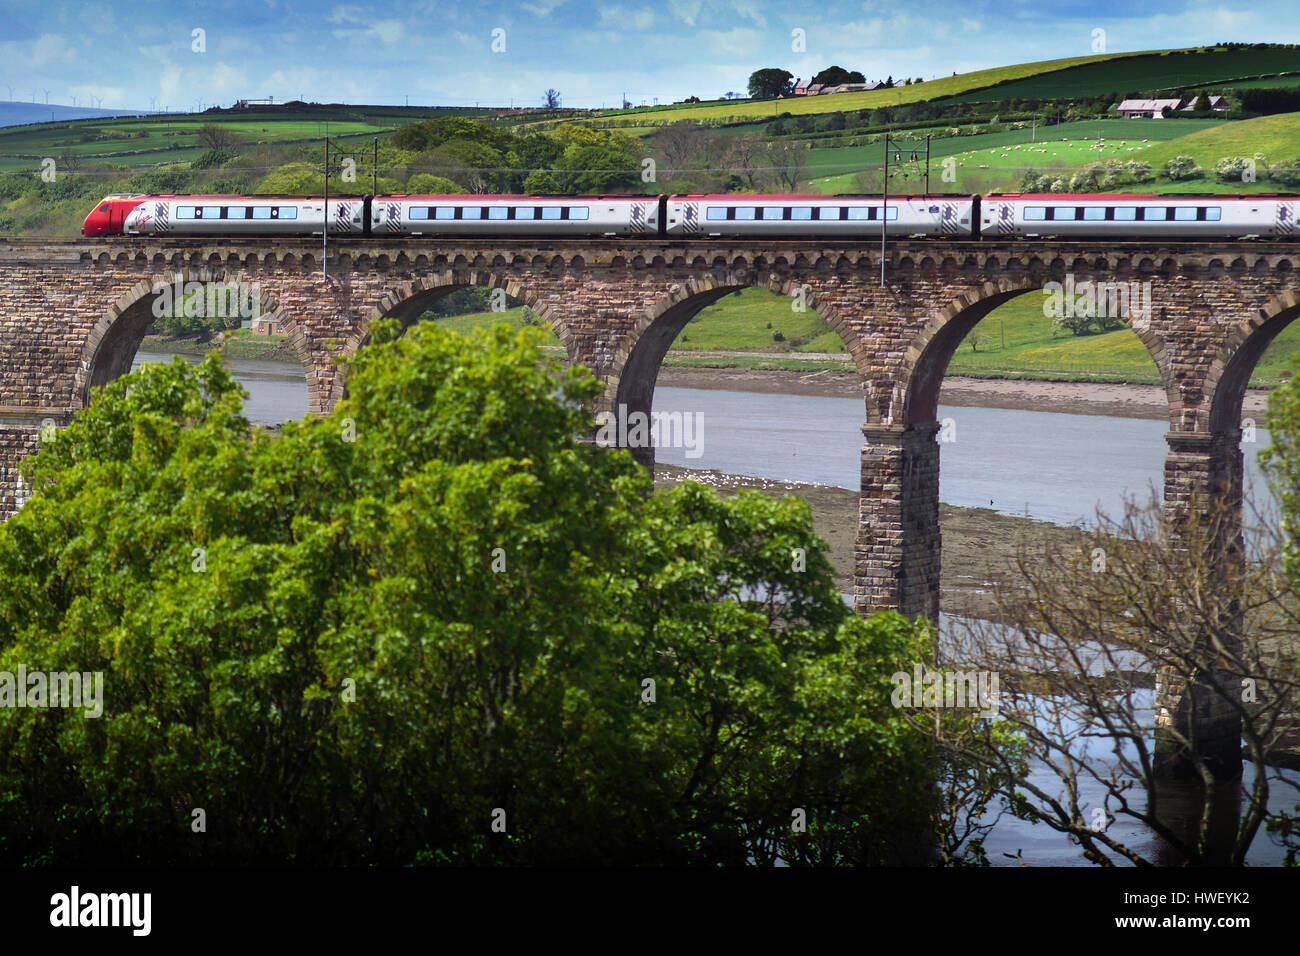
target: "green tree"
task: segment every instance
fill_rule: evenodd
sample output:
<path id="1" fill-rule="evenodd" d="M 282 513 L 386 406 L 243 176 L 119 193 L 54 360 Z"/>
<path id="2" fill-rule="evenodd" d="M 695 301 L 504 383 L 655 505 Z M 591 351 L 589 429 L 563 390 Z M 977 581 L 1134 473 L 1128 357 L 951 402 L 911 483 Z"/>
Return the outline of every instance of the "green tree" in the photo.
<path id="1" fill-rule="evenodd" d="M 380 323 L 349 369 L 349 395 L 330 415 L 289 424 L 273 439 L 242 417 L 240 390 L 217 360 L 147 367 L 95 392 L 89 407 L 24 465 L 32 499 L 0 529 L 0 666 L 103 673 L 102 718 L 64 709 L 0 707 L 0 859 L 7 863 L 237 862 L 358 863 L 894 863 L 900 833 L 925 849 L 934 782 L 930 748 L 890 704 L 891 674 L 927 653 L 924 630 L 891 613 L 863 621 L 841 602 L 806 505 L 751 494 L 728 500 L 692 483 L 658 495 L 628 454 L 579 441 L 603 385 L 543 351 L 540 331 L 496 329 L 465 338 L 422 322 L 397 339 L 394 322 Z M 791 808 L 807 810 L 807 833 L 791 829 Z M 193 809 L 205 810 L 209 831 L 193 834 Z"/>
<path id="2" fill-rule="evenodd" d="M 793 74 L 785 70 L 774 68 L 767 68 L 755 71 L 750 75 L 748 83 L 749 96 L 754 99 L 767 99 L 791 95 L 793 91 Z"/>
<path id="3" fill-rule="evenodd" d="M 561 184 L 563 191 L 569 194 L 579 194 L 618 191 L 636 191 L 640 185 L 640 166 L 637 159 L 613 145 L 593 145 L 589 146 L 571 146 L 567 148 L 557 164 L 557 178 Z"/>
<path id="4" fill-rule="evenodd" d="M 862 72 L 845 70 L 836 64 L 821 71 L 812 78 L 812 83 L 827 86 L 835 86 L 847 83 L 862 83 L 866 80 Z"/>
<path id="5" fill-rule="evenodd" d="M 414 194 L 443 195 L 451 195 L 464 193 L 466 189 L 457 183 L 445 177 L 424 173 L 419 173 L 411 176 L 405 186 L 405 191 Z"/>

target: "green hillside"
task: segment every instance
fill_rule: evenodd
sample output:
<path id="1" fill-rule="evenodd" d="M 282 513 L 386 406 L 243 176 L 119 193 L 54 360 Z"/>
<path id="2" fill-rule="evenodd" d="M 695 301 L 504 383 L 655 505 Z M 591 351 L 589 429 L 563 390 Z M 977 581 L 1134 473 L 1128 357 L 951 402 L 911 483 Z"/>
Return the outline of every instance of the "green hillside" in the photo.
<path id="1" fill-rule="evenodd" d="M 951 96 L 980 88 L 1085 64 L 1149 55 L 1147 51 L 1139 53 L 1102 54 L 1027 63 L 970 72 L 890 89 L 763 101 L 740 101 L 688 108 L 643 109 L 605 112 L 605 116 L 626 116 L 642 122 L 657 121 L 668 123 L 686 119 L 701 120 L 741 119 L 774 116 L 780 113 L 811 114 L 848 110 L 871 109 Z"/>
<path id="2" fill-rule="evenodd" d="M 990 313 L 964 341 L 949 366 L 948 374 L 982 377 L 1159 384 L 1159 374 L 1147 350 L 1133 332 L 1126 329 L 1078 337 L 1054 330 L 1051 320 L 1043 315 L 1044 294 L 1036 291 L 1019 296 Z M 794 313 L 790 299 L 764 289 L 749 288 L 725 297 L 696 315 L 674 342 L 665 363 L 673 365 L 818 370 L 824 368 L 847 368 L 849 361 L 841 339 L 815 312 Z M 1300 322 L 1283 331 L 1265 352 L 1250 382 L 1255 387 L 1273 387 L 1283 380 L 1293 354 L 1300 353 Z M 501 313 L 477 313 L 436 320 L 450 328 L 465 332 L 504 321 L 514 328 L 523 326 L 523 309 L 514 309 Z M 796 358 L 801 353 L 835 353 L 845 356 L 839 363 Z M 746 352 L 753 357 L 701 353 Z M 782 341 L 774 340 L 776 331 L 782 332 Z"/>
<path id="3" fill-rule="evenodd" d="M 1245 193 L 1296 192 L 1297 186 L 1268 179 L 1265 167 L 1258 167 L 1256 183 L 1218 182 L 1213 173 L 1214 166 L 1220 159 L 1262 155 L 1268 165 L 1300 166 L 1300 113 L 1289 113 L 1219 124 L 1183 136 L 1143 145 L 1138 149 L 1125 149 L 1120 159 L 1148 163 L 1158 175 L 1156 180 L 1136 185 L 1122 180 L 1107 191 L 1144 191 L 1178 193 Z M 1060 161 L 1067 155 L 1062 152 L 1059 156 L 1034 154 L 1035 169 L 1068 179 L 1072 172 L 1096 160 L 1091 155 L 1063 166 Z M 1178 156 L 1191 156 L 1205 172 L 1201 177 L 1171 182 L 1164 174 L 1165 164 Z M 1014 174 L 1022 168 L 1018 157 L 998 184 L 998 188 L 1014 186 L 1018 177 Z M 1130 122 L 1150 123 L 1152 129 L 1170 122 L 1181 125 L 1185 120 L 1138 120 Z"/>
<path id="4" fill-rule="evenodd" d="M 332 141 L 361 137 L 385 136 L 401 126 L 434 115 L 475 114 L 472 110 L 382 107 L 305 107 L 295 108 L 91 119 L 0 128 L 0 172 L 39 168 L 42 158 L 71 154 L 84 164 L 111 162 L 118 165 L 138 166 L 194 160 L 206 150 L 199 142 L 199 131 L 204 125 L 217 125 L 243 139 L 248 145 L 318 142 L 328 134 Z"/>
<path id="5" fill-rule="evenodd" d="M 1149 163 L 1158 169 L 1177 156 L 1191 156 L 1204 168 L 1211 169 L 1218 160 L 1227 157 L 1263 155 L 1271 161 L 1300 157 L 1300 113 L 1288 113 L 1228 123 L 1155 144 L 1143 149 L 1132 157 Z M 1138 122 L 1163 123 L 1155 120 Z"/>
<path id="6" fill-rule="evenodd" d="M 1006 185 L 1008 177 L 1018 179 L 1025 169 L 1062 169 L 1100 159 L 1133 159 L 1133 153 L 1160 141 L 1223 125 L 1226 121 L 1210 119 L 1193 119 L 1157 122 L 1139 119 L 1111 119 L 1086 121 L 935 139 L 931 143 L 931 186 L 946 191 L 975 191 Z M 854 176 L 862 170 L 882 168 L 883 144 L 877 143 L 861 147 L 815 148 L 810 151 L 806 173 L 817 190 L 828 193 L 855 192 Z M 957 183 L 942 183 L 942 159 L 951 156 L 957 159 Z M 913 142 L 914 132 L 899 135 Z M 908 166 L 899 172 L 915 174 Z M 890 175 L 896 189 L 899 181 Z"/>
<path id="7" fill-rule="evenodd" d="M 984 102 L 1015 98 L 1059 99 L 1094 96 L 1131 91 L 1156 91 L 1210 85 L 1260 86 L 1257 82 L 1228 83 L 1239 78 L 1300 73 L 1300 47 L 1269 47 L 1262 49 L 1254 48 L 1172 51 L 1127 57 L 1122 64 L 1107 62 L 1081 64 L 1063 71 L 1017 79 L 992 88 L 958 94 L 952 98 L 957 102 Z M 1300 76 L 1292 76 L 1284 85 L 1300 85 Z"/>

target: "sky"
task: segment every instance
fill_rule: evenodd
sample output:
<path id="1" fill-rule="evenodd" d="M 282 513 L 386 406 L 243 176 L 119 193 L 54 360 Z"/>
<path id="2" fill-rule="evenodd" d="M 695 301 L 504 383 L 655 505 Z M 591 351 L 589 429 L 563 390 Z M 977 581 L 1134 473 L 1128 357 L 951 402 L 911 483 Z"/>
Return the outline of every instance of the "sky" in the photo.
<path id="1" fill-rule="evenodd" d="M 868 79 L 936 76 L 1036 60 L 1108 52 L 1194 46 L 1223 41 L 1300 43 L 1300 4 L 1295 0 L 910 0 L 798 3 L 763 0 L 617 0 L 608 3 L 552 0 L 379 3 L 374 5 L 249 0 L 85 2 L 0 0 L 0 98 L 106 108 L 187 110 L 254 97 L 371 104 L 537 106 L 548 87 L 560 91 L 564 106 L 617 107 L 625 94 L 635 105 L 744 92 L 753 70 L 777 66 L 805 78 L 832 64 L 863 72 Z"/>

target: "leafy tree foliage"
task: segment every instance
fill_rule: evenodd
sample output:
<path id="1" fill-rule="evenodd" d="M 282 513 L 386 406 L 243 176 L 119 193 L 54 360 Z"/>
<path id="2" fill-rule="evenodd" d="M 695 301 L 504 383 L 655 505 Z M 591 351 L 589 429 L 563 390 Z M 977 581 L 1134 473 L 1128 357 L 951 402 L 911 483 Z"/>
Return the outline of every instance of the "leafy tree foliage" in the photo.
<path id="1" fill-rule="evenodd" d="M 785 70 L 774 68 L 756 70 L 749 76 L 748 89 L 750 97 L 756 99 L 766 99 L 791 95 L 793 91 L 793 74 Z"/>
<path id="2" fill-rule="evenodd" d="M 826 86 L 835 86 L 848 83 L 865 83 L 865 76 L 859 71 L 848 71 L 836 65 L 832 65 L 815 75 L 810 82 Z"/>
<path id="3" fill-rule="evenodd" d="M 580 442 L 601 384 L 542 352 L 539 331 L 498 329 L 466 339 L 423 322 L 399 339 L 388 322 L 354 361 L 347 397 L 329 417 L 288 424 L 270 439 L 242 416 L 240 390 L 217 360 L 147 367 L 108 386 L 25 466 L 32 499 L 0 529 L 0 667 L 104 673 L 102 718 L 67 709 L 0 708 L 0 860 L 9 863 L 248 861 L 314 863 L 849 863 L 897 861 L 926 829 L 935 771 L 927 745 L 890 704 L 891 675 L 923 653 L 923 631 L 894 614 L 863 621 L 841 602 L 805 505 L 746 493 L 725 501 L 698 484 L 655 495 L 628 454 Z M 205 810 L 207 832 L 193 833 L 195 808 Z M 791 827 L 794 809 L 806 811 L 807 832 Z"/>
<path id="4" fill-rule="evenodd" d="M 410 176 L 405 187 L 405 191 L 413 194 L 452 195 L 464 193 L 466 189 L 455 182 L 445 177 L 421 173 Z"/>

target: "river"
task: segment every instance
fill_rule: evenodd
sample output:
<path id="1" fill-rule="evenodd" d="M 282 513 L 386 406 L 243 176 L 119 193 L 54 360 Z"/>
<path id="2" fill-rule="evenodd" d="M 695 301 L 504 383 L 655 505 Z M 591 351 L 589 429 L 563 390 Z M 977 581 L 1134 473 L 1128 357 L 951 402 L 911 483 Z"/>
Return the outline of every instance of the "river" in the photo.
<path id="1" fill-rule="evenodd" d="M 946 441 L 942 442 L 940 496 L 944 502 L 963 507 L 982 507 L 1062 524 L 1091 523 L 1098 507 L 1113 515 L 1121 513 L 1126 495 L 1146 500 L 1162 486 L 1166 423 L 1159 421 L 1032 411 L 940 406 L 939 418 L 946 421 Z M 658 448 L 656 458 L 661 462 L 728 473 L 858 489 L 863 405 L 861 400 L 663 387 L 656 390 L 654 411 L 696 415 L 701 428 L 692 447 Z M 255 424 L 275 424 L 302 417 L 307 411 L 306 384 L 301 365 L 233 358 L 227 362 L 238 382 L 250 393 L 245 412 Z M 1017 865 L 1011 857 L 1019 851 L 1029 865 L 1087 865 L 1076 849 L 1054 830 L 1005 817 L 985 842 L 994 865 Z M 1267 431 L 1258 430 L 1255 443 L 1243 443 L 1247 497 L 1253 500 L 1273 500 L 1255 462 L 1258 450 L 1268 445 Z M 1262 830 L 1252 846 L 1248 861 L 1255 865 L 1279 865 L 1283 853 Z M 1117 832 L 1145 851 L 1154 847 L 1154 838 L 1134 823 L 1116 822 Z M 170 360 L 169 354 L 139 352 L 134 365 Z M 950 635 L 961 623 L 945 615 L 940 629 Z M 1270 803 L 1277 810 L 1285 805 L 1276 785 Z M 1097 805 L 1102 793 L 1082 793 L 1088 804 Z M 1051 783 L 1054 778 L 1039 769 L 1039 782 Z M 1286 778 L 1300 783 L 1300 774 L 1286 772 Z"/>

